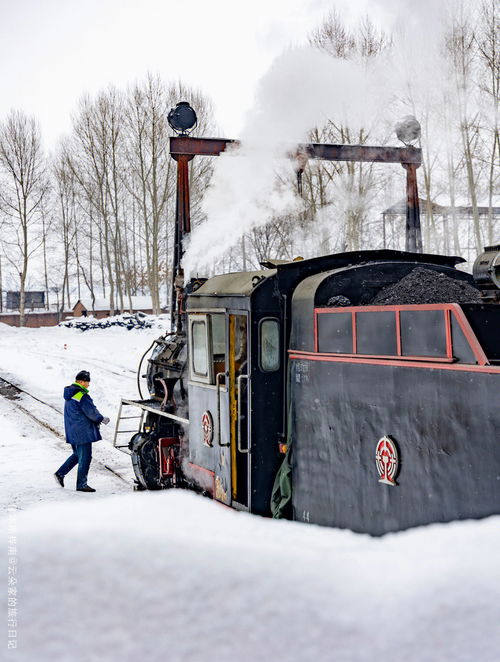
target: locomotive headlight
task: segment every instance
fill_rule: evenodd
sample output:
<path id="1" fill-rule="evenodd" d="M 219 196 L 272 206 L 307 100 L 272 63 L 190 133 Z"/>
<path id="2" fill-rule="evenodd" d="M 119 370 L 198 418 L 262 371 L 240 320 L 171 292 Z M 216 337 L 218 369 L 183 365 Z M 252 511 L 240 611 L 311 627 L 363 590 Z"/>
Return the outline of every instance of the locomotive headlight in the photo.
<path id="1" fill-rule="evenodd" d="M 177 134 L 186 135 L 197 126 L 197 117 L 195 112 L 188 102 L 183 101 L 178 103 L 175 107 L 171 109 L 167 117 L 170 126 Z"/>

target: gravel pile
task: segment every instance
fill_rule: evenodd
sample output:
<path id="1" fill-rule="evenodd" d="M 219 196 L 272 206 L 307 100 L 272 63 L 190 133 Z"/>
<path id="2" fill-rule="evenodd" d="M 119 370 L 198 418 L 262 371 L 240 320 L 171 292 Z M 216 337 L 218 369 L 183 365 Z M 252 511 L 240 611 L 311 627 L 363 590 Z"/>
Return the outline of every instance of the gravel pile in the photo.
<path id="1" fill-rule="evenodd" d="M 421 267 L 417 267 L 395 284 L 385 288 L 379 292 L 370 303 L 371 305 L 422 304 L 447 303 L 470 303 L 480 301 L 480 292 L 475 288 L 464 281 L 453 279 L 442 273 Z"/>

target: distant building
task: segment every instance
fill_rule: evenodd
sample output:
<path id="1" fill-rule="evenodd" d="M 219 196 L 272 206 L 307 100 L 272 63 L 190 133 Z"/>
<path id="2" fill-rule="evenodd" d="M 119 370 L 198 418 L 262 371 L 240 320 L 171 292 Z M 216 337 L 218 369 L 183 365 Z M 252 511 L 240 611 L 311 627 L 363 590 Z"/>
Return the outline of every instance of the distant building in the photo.
<path id="1" fill-rule="evenodd" d="M 45 291 L 25 291 L 25 309 L 28 310 L 40 309 L 45 307 Z M 19 310 L 20 300 L 20 291 L 6 291 L 6 310 Z"/>
<path id="2" fill-rule="evenodd" d="M 473 210 L 471 206 L 461 205 L 457 205 L 453 208 L 448 205 L 441 205 L 431 201 L 432 214 L 445 217 L 449 217 L 454 213 L 459 218 L 473 220 Z M 406 211 L 407 203 L 406 199 L 402 199 L 386 209 L 381 213 L 385 216 L 406 216 Z M 478 206 L 477 210 L 480 218 L 487 218 L 489 213 L 489 207 L 485 206 Z M 419 204 L 421 216 L 425 213 L 427 204 L 426 200 L 419 198 Z M 500 207 L 493 206 L 492 209 L 492 214 L 494 221 L 500 217 Z"/>
<path id="3" fill-rule="evenodd" d="M 109 316 L 110 312 L 109 300 L 101 299 L 96 299 L 93 306 L 92 301 L 86 299 L 77 301 L 73 308 L 73 317 L 92 315 L 99 319 Z M 132 312 L 142 312 L 148 314 L 153 313 L 151 296 L 132 296 Z M 129 303 L 128 297 L 124 298 L 125 313 L 129 311 L 128 303 Z M 120 310 L 117 304 L 113 314 L 118 314 Z"/>
<path id="4" fill-rule="evenodd" d="M 444 251 L 449 252 L 451 244 L 451 220 L 454 216 L 459 221 L 467 221 L 468 227 L 472 228 L 473 222 L 473 208 L 469 205 L 458 205 L 452 206 L 435 202 L 430 203 L 429 208 L 425 199 L 419 198 L 419 204 L 422 223 L 427 212 L 431 211 L 436 223 L 443 235 Z M 383 246 L 394 245 L 396 236 L 403 237 L 401 229 L 405 227 L 406 209 L 406 199 L 402 199 L 382 211 Z M 500 226 L 500 207 L 494 205 L 491 209 L 492 219 L 492 225 L 494 233 L 493 242 L 495 242 Z M 481 228 L 485 228 L 488 221 L 490 210 L 489 206 L 479 205 L 477 209 Z M 466 240 L 462 246 L 462 251 L 467 259 L 474 258 L 476 248 L 472 242 Z M 485 239 L 485 245 L 489 242 Z"/>

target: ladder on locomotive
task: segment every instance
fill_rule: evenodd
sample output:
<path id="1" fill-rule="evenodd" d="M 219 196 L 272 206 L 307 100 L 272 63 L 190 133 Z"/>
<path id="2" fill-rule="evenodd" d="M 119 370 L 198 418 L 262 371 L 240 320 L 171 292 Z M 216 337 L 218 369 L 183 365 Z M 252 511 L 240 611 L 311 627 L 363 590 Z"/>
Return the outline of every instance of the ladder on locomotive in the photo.
<path id="1" fill-rule="evenodd" d="M 122 414 L 123 407 L 133 404 L 127 400 L 121 399 L 120 405 L 115 428 L 113 440 L 113 446 L 125 453 L 130 455 L 129 443 L 130 439 L 124 444 L 118 444 L 117 442 L 119 434 L 135 434 L 141 431 L 143 427 L 143 423 L 146 412 L 143 408 L 140 414 L 133 416 L 127 416 Z M 139 420 L 139 424 L 137 428 L 132 430 L 128 429 L 126 430 L 120 429 L 120 422 L 124 420 L 130 420 L 132 419 Z"/>

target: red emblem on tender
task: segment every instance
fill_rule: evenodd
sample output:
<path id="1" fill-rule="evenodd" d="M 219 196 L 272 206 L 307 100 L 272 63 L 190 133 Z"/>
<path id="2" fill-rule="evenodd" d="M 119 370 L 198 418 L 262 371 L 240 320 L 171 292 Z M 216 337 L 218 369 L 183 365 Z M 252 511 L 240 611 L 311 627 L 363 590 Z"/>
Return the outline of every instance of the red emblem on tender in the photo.
<path id="1" fill-rule="evenodd" d="M 208 446 L 212 447 L 213 435 L 213 421 L 210 411 L 205 411 L 202 418 L 203 443 Z"/>
<path id="2" fill-rule="evenodd" d="M 397 449 L 393 441 L 389 437 L 385 436 L 379 440 L 376 449 L 376 464 L 378 472 L 380 476 L 379 482 L 382 483 L 393 486 L 398 485 L 394 480 L 398 470 L 399 461 Z"/>

